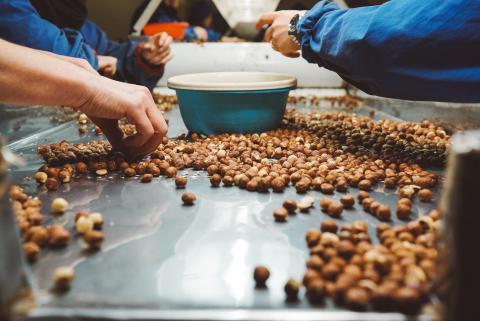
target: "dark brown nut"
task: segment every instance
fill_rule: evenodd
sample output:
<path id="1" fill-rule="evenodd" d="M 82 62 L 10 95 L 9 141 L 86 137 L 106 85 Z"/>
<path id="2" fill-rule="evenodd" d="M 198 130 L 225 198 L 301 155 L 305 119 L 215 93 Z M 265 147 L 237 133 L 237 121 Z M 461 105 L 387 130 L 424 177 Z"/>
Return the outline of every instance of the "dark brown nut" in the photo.
<path id="1" fill-rule="evenodd" d="M 307 269 L 307 270 L 304 274 L 303 278 L 302 283 L 305 287 L 308 287 L 311 282 L 317 279 L 321 279 L 321 276 L 319 272 L 315 270 L 311 269 Z"/>
<path id="2" fill-rule="evenodd" d="M 276 209 L 273 213 L 274 218 L 276 222 L 285 222 L 288 216 L 288 211 L 284 208 L 283 207 L 281 208 Z"/>
<path id="3" fill-rule="evenodd" d="M 309 229 L 306 234 L 306 240 L 308 247 L 312 247 L 316 246 L 319 242 L 321 237 L 321 233 L 319 230 L 315 229 Z"/>
<path id="4" fill-rule="evenodd" d="M 378 225 L 377 223 L 376 230 L 377 236 L 379 236 L 384 232 L 390 229 L 392 227 L 387 223 L 379 223 Z"/>
<path id="5" fill-rule="evenodd" d="M 268 269 L 264 266 L 257 266 L 254 270 L 254 272 L 253 277 L 256 284 L 256 287 L 262 288 L 266 287 L 266 283 L 270 276 L 270 273 Z"/>
<path id="6" fill-rule="evenodd" d="M 153 177 L 153 175 L 151 174 L 143 174 L 140 179 L 141 182 L 144 183 L 150 183 L 152 181 Z"/>
<path id="7" fill-rule="evenodd" d="M 194 205 L 195 201 L 196 201 L 196 197 L 193 193 L 189 192 L 186 192 L 182 194 L 181 198 L 184 204 L 185 205 L 189 206 Z"/>
<path id="8" fill-rule="evenodd" d="M 356 248 L 354 244 L 350 241 L 346 240 L 343 240 L 338 243 L 337 250 L 338 255 L 345 259 L 345 260 L 349 260 L 355 253 L 356 255 Z"/>
<path id="9" fill-rule="evenodd" d="M 306 295 L 310 303 L 316 305 L 322 304 L 324 302 L 325 294 L 325 284 L 320 278 L 316 278 L 308 282 Z"/>
<path id="10" fill-rule="evenodd" d="M 102 229 L 104 222 L 103 215 L 100 213 L 96 212 L 91 214 L 90 213 L 89 217 L 93 224 L 94 229 L 98 229 L 96 230 Z"/>
<path id="11" fill-rule="evenodd" d="M 218 170 L 218 166 L 211 164 L 213 165 L 211 165 L 207 167 L 207 171 L 209 176 L 213 176 L 213 175 L 218 173 L 219 169 Z"/>
<path id="12" fill-rule="evenodd" d="M 321 192 L 325 194 L 333 194 L 334 190 L 334 186 L 332 184 L 328 183 L 323 183 L 320 188 Z"/>
<path id="13" fill-rule="evenodd" d="M 384 184 L 386 188 L 388 188 L 392 189 L 396 187 L 397 183 L 397 179 L 394 177 L 387 177 L 386 179 L 385 177 Z"/>
<path id="14" fill-rule="evenodd" d="M 370 180 L 366 179 L 362 180 L 358 183 L 358 188 L 361 190 L 366 191 L 370 191 L 372 187 L 372 182 Z"/>
<path id="15" fill-rule="evenodd" d="M 85 232 L 83 236 L 85 242 L 90 250 L 99 250 L 104 240 L 104 235 L 102 232 L 95 230 L 90 230 L 86 232 Z"/>
<path id="16" fill-rule="evenodd" d="M 343 193 L 348 191 L 348 186 L 347 181 L 343 180 L 342 180 L 338 182 L 337 183 L 335 187 L 338 192 L 342 192 Z"/>
<path id="17" fill-rule="evenodd" d="M 61 292 L 68 291 L 70 288 L 71 284 L 75 277 L 74 271 L 72 268 L 68 267 L 60 267 L 55 270 L 55 271 L 52 278 L 53 278 L 53 290 L 56 291 Z"/>
<path id="18" fill-rule="evenodd" d="M 323 278 L 330 281 L 334 281 L 341 272 L 341 270 L 340 266 L 334 263 L 329 263 L 324 266 L 323 266 L 321 274 Z"/>
<path id="19" fill-rule="evenodd" d="M 327 232 L 335 234 L 338 230 L 338 226 L 336 222 L 332 220 L 327 219 L 322 222 L 320 228 L 321 232 Z"/>
<path id="20" fill-rule="evenodd" d="M 40 184 L 45 184 L 48 178 L 48 175 L 44 172 L 43 172 L 40 171 L 35 174 L 35 180 Z"/>
<path id="21" fill-rule="evenodd" d="M 374 215 L 376 215 L 376 213 L 381 204 L 381 203 L 377 201 L 373 201 L 370 205 L 369 212 Z"/>
<path id="22" fill-rule="evenodd" d="M 401 205 L 400 204 L 410 207 L 408 208 L 411 208 L 413 204 L 412 205 L 412 201 L 408 198 L 401 198 L 397 203 L 397 205 Z"/>
<path id="23" fill-rule="evenodd" d="M 320 177 L 314 177 L 311 184 L 313 190 L 320 191 L 321 189 L 321 184 L 325 183 L 324 182 L 324 179 Z"/>
<path id="24" fill-rule="evenodd" d="M 83 135 L 87 133 L 87 127 L 85 126 L 79 126 L 78 129 L 79 134 Z"/>
<path id="25" fill-rule="evenodd" d="M 58 177 L 59 169 L 57 168 L 51 167 L 47 169 L 46 172 L 49 178 L 56 178 Z"/>
<path id="26" fill-rule="evenodd" d="M 123 172 L 126 177 L 132 177 L 136 175 L 136 173 L 135 169 L 134 169 L 130 167 L 129 167 L 125 169 L 124 170 Z"/>
<path id="27" fill-rule="evenodd" d="M 421 189 L 417 194 L 420 201 L 425 202 L 431 202 L 432 198 L 432 191 L 428 189 Z"/>
<path id="28" fill-rule="evenodd" d="M 374 310 L 384 312 L 392 311 L 394 307 L 394 294 L 397 290 L 397 286 L 393 283 L 384 283 L 372 290 L 371 298 L 371 302 Z"/>
<path id="29" fill-rule="evenodd" d="M 294 214 L 297 208 L 297 203 L 293 200 L 289 199 L 285 201 L 284 201 L 282 205 L 288 212 L 290 215 Z"/>
<path id="30" fill-rule="evenodd" d="M 325 198 L 321 200 L 320 201 L 320 206 L 323 211 L 327 212 L 329 207 L 333 202 L 333 200 L 329 198 Z"/>
<path id="31" fill-rule="evenodd" d="M 384 221 L 390 221 L 391 217 L 391 211 L 389 206 L 384 204 L 383 204 L 379 206 L 376 212 L 376 215 L 379 220 Z"/>
<path id="32" fill-rule="evenodd" d="M 176 187 L 180 189 L 185 187 L 187 184 L 187 178 L 183 176 L 177 176 L 175 179 L 175 183 Z"/>
<path id="33" fill-rule="evenodd" d="M 296 192 L 300 194 L 306 193 L 310 188 L 310 181 L 311 180 L 302 178 L 301 180 L 300 180 L 295 184 Z"/>
<path id="34" fill-rule="evenodd" d="M 364 211 L 369 212 L 370 212 L 370 208 L 371 204 L 375 201 L 374 200 L 373 198 L 366 198 L 362 200 L 362 206 Z"/>
<path id="35" fill-rule="evenodd" d="M 369 198 L 370 198 L 370 196 L 368 192 L 364 191 L 359 191 L 358 195 L 357 196 L 358 199 L 360 203 L 362 203 L 364 199 Z"/>
<path id="36" fill-rule="evenodd" d="M 312 255 L 314 256 L 310 256 L 306 263 L 307 268 L 310 269 L 320 272 L 325 264 L 325 263 L 321 257 L 317 255 Z"/>
<path id="37" fill-rule="evenodd" d="M 75 167 L 76 167 L 76 172 L 79 174 L 83 174 L 87 173 L 88 169 L 88 167 L 86 163 L 82 162 L 78 162 Z"/>
<path id="38" fill-rule="evenodd" d="M 329 215 L 333 217 L 338 218 L 340 217 L 343 211 L 343 205 L 338 203 L 334 203 L 330 204 L 327 211 Z"/>
<path id="39" fill-rule="evenodd" d="M 52 247 L 63 247 L 67 246 L 70 240 L 70 232 L 63 227 L 62 225 L 54 224 L 49 227 L 49 245 Z"/>
<path id="40" fill-rule="evenodd" d="M 412 213 L 411 208 L 408 206 L 404 204 L 398 204 L 397 206 L 396 213 L 397 217 L 401 220 L 407 221 L 408 220 L 409 220 Z"/>
<path id="41" fill-rule="evenodd" d="M 403 287 L 396 290 L 394 294 L 394 298 L 395 306 L 402 312 L 406 314 L 411 315 L 417 314 L 420 309 L 422 304 L 421 297 L 419 293 L 416 289 L 408 287 Z"/>
<path id="42" fill-rule="evenodd" d="M 170 178 L 172 178 L 176 176 L 177 174 L 177 169 L 174 167 L 171 166 L 169 167 L 165 170 L 165 175 Z"/>
<path id="43" fill-rule="evenodd" d="M 353 196 L 351 195 L 343 195 L 340 199 L 340 201 L 345 209 L 349 209 L 353 208 L 354 204 L 355 204 L 355 200 Z"/>
<path id="44" fill-rule="evenodd" d="M 76 223 L 80 217 L 88 217 L 89 215 L 89 213 L 85 211 L 82 211 L 78 212 L 75 214 L 74 221 Z"/>
<path id="45" fill-rule="evenodd" d="M 272 190 L 277 193 L 280 193 L 284 191 L 285 190 L 286 184 L 283 178 L 278 177 L 274 179 L 273 179 L 271 183 Z"/>
<path id="46" fill-rule="evenodd" d="M 250 179 L 245 174 L 241 174 L 239 178 L 238 183 L 239 188 L 244 189 L 246 189 L 246 187 Z"/>
<path id="47" fill-rule="evenodd" d="M 59 184 L 56 178 L 48 178 L 45 184 L 48 190 L 54 191 L 58 189 L 58 186 Z"/>
<path id="48" fill-rule="evenodd" d="M 348 309 L 356 311 L 365 311 L 367 308 L 370 300 L 370 296 L 368 291 L 367 290 L 360 287 L 354 287 L 347 290 L 345 296 L 345 304 Z"/>
<path id="49" fill-rule="evenodd" d="M 27 242 L 23 244 L 23 249 L 26 257 L 29 262 L 33 262 L 37 261 L 39 253 L 40 253 L 40 248 L 36 243 L 32 242 Z"/>
<path id="50" fill-rule="evenodd" d="M 234 182 L 233 178 L 230 176 L 224 176 L 222 180 L 223 184 L 225 187 L 229 187 L 233 186 Z"/>
<path id="51" fill-rule="evenodd" d="M 352 226 L 355 233 L 368 233 L 368 225 L 363 221 L 358 220 L 353 222 Z"/>
<path id="52" fill-rule="evenodd" d="M 41 226 L 32 226 L 27 232 L 26 237 L 26 241 L 29 242 L 33 242 L 37 244 L 38 246 L 42 247 L 46 245 L 48 241 L 49 238 L 49 234 L 46 228 Z"/>
<path id="53" fill-rule="evenodd" d="M 300 288 L 300 283 L 297 281 L 293 279 L 289 279 L 286 284 L 285 283 L 284 289 L 286 296 L 286 300 L 289 302 L 294 302 L 298 301 L 298 295 Z"/>
<path id="54" fill-rule="evenodd" d="M 61 182 L 65 184 L 70 182 L 71 180 L 71 173 L 69 171 L 63 170 L 59 172 L 58 177 Z"/>
<path id="55" fill-rule="evenodd" d="M 405 186 L 401 188 L 400 188 L 398 192 L 399 196 L 402 198 L 407 198 L 411 199 L 415 194 L 415 189 L 411 186 Z"/>
<path id="56" fill-rule="evenodd" d="M 214 174 L 210 179 L 211 186 L 214 187 L 218 187 L 220 184 L 222 180 L 222 177 L 218 174 Z"/>
<path id="57" fill-rule="evenodd" d="M 247 183 L 246 188 L 247 190 L 253 192 L 257 190 L 258 183 L 257 182 L 255 179 L 252 179 Z"/>

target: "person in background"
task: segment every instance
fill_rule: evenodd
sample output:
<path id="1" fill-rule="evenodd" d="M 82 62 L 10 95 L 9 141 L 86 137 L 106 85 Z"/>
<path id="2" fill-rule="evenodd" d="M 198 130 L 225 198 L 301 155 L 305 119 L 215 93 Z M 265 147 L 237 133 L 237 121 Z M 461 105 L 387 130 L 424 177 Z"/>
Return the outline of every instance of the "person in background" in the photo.
<path id="1" fill-rule="evenodd" d="M 29 0 L 0 0 L 0 38 L 28 47 L 52 52 L 61 55 L 86 59 L 94 69 L 107 76 L 113 77 L 118 80 L 147 86 L 151 90 L 163 74 L 164 64 L 172 58 L 169 46 L 170 38 L 165 34 L 156 36 L 151 38 L 150 42 L 144 44 L 132 42 L 120 43 L 109 41 L 105 34 L 95 25 L 89 24 L 84 28 L 85 36 L 79 31 L 86 25 L 86 11 L 85 0 L 42 0 L 34 1 L 38 11 Z M 48 20 L 41 17 L 39 11 L 48 18 Z"/>
<path id="2" fill-rule="evenodd" d="M 181 3 L 181 0 L 163 0 L 162 2 L 150 19 L 148 23 L 182 22 L 178 14 L 178 9 Z M 216 41 L 220 40 L 220 34 L 201 26 L 190 25 L 185 32 L 184 40 L 189 41 Z M 133 26 L 145 9 L 149 2 L 148 0 L 141 3 L 134 13 L 132 17 L 132 26 Z"/>
<path id="3" fill-rule="evenodd" d="M 463 102 L 480 102 L 480 42 L 479 23 L 480 1 L 469 2 L 449 0 L 442 1 L 428 0 L 420 2 L 416 0 L 392 0 L 381 5 L 349 9 L 340 9 L 334 2 L 322 0 L 307 12 L 291 11 L 282 11 L 266 14 L 257 22 L 257 27 L 270 26 L 265 36 L 266 40 L 271 42 L 273 48 L 288 57 L 297 57 L 302 56 L 309 62 L 336 72 L 344 79 L 367 93 L 386 97 L 413 100 Z"/>
<path id="4" fill-rule="evenodd" d="M 71 107 L 84 113 L 101 128 L 113 147 L 124 152 L 132 158 L 141 157 L 154 151 L 158 146 L 167 132 L 167 125 L 160 112 L 157 108 L 148 89 L 140 86 L 115 81 L 99 75 L 86 60 L 57 55 L 20 46 L 0 40 L 0 102 L 17 105 L 55 105 Z M 117 121 L 126 117 L 132 123 L 136 125 L 137 134 L 125 138 Z"/>
<path id="5" fill-rule="evenodd" d="M 190 8 L 190 12 L 188 16 L 187 22 L 192 26 L 202 27 L 207 31 L 208 37 L 208 41 L 215 42 L 221 40 L 221 34 L 213 30 L 212 31 L 212 27 L 214 12 L 212 5 L 207 1 L 203 0 L 197 2 Z"/>

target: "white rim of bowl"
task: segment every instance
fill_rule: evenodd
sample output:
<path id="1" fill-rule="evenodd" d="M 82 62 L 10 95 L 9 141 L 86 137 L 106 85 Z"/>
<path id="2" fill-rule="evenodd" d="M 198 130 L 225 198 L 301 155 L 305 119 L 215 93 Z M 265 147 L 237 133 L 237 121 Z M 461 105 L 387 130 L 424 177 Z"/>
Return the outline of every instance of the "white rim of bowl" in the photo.
<path id="1" fill-rule="evenodd" d="M 168 79 L 167 86 L 172 89 L 178 89 L 204 91 L 232 91 L 255 90 L 261 90 L 284 89 L 297 87 L 297 79 L 291 76 L 282 74 L 266 72 L 214 72 L 212 73 L 198 73 L 175 76 Z M 255 81 L 255 77 L 260 79 Z"/>

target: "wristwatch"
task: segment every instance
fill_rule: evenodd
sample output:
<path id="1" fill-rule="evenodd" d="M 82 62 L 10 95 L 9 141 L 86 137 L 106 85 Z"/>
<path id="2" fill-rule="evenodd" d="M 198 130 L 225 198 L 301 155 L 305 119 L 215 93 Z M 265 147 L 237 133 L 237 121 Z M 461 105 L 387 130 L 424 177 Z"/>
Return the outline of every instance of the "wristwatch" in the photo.
<path id="1" fill-rule="evenodd" d="M 306 12 L 303 12 L 296 14 L 291 20 L 289 25 L 288 34 L 291 39 L 294 43 L 300 47 L 301 47 L 301 38 L 299 32 L 297 28 L 297 25 L 299 21 L 303 16 Z"/>

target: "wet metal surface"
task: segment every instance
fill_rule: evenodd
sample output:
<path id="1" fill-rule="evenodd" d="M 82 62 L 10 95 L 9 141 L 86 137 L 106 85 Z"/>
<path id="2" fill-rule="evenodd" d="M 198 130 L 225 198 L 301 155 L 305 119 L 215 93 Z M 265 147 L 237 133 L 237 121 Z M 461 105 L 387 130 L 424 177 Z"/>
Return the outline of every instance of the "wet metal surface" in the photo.
<path id="1" fill-rule="evenodd" d="M 149 184 L 141 184 L 137 178 L 125 179 L 115 173 L 103 178 L 96 177 L 75 179 L 70 184 L 62 185 L 56 193 L 38 189 L 36 183 L 30 178 L 42 163 L 36 154 L 38 144 L 54 143 L 64 139 L 73 142 L 99 138 L 92 133 L 87 137 L 80 137 L 75 123 L 68 123 L 15 142 L 9 147 L 27 160 L 28 166 L 11 170 L 13 181 L 25 187 L 28 193 L 37 193 L 44 203 L 44 212 L 50 222 L 61 222 L 72 230 L 74 214 L 81 210 L 103 213 L 105 220 L 104 230 L 106 239 L 101 251 L 93 254 L 87 253 L 81 240 L 75 237 L 67 248 L 60 250 L 46 250 L 32 267 L 39 308 L 32 311 L 30 319 L 47 320 L 88 318 L 125 319 L 236 319 L 375 320 L 403 320 L 401 314 L 354 313 L 335 309 L 329 301 L 324 307 L 311 307 L 303 297 L 299 304 L 286 304 L 283 287 L 288 278 L 301 279 L 309 252 L 303 237 L 308 228 L 316 227 L 329 216 L 321 212 L 318 205 L 308 214 L 290 216 L 287 223 L 275 223 L 271 214 L 287 197 L 298 201 L 303 197 L 289 187 L 284 194 L 269 193 L 265 194 L 253 193 L 233 187 L 211 188 L 205 173 L 188 170 L 181 173 L 189 176 L 187 190 L 196 193 L 197 201 L 193 207 L 182 206 L 180 196 L 185 191 L 176 189 L 173 180 L 161 177 L 155 179 Z M 75 266 L 76 277 L 71 290 L 63 296 L 52 295 L 49 290 L 54 269 L 63 265 Z M 357 206 L 352 210 L 345 210 L 339 224 L 361 220 L 368 222 L 372 237 L 377 220 Z M 268 266 L 271 272 L 267 290 L 255 290 L 252 275 L 254 267 L 261 264 Z M 55 217 L 47 214 L 50 202 L 54 197 L 65 197 L 71 204 L 65 216 Z M 372 194 L 377 200 L 388 204 L 393 208 L 399 196 L 379 185 Z M 174 137 L 185 130 L 177 108 L 169 114 L 170 122 L 169 136 Z M 435 205 L 416 202 L 414 206 L 415 217 L 426 213 Z M 324 195 L 311 190 L 307 195 L 314 197 L 317 204 Z M 337 202 L 342 194 L 337 193 L 333 197 Z M 356 195 L 359 190 L 351 188 L 350 193 Z M 393 224 L 400 223 L 394 217 Z"/>

